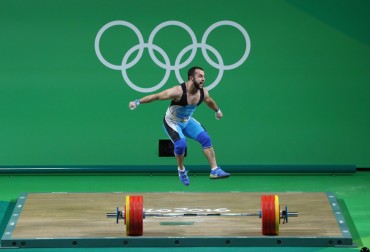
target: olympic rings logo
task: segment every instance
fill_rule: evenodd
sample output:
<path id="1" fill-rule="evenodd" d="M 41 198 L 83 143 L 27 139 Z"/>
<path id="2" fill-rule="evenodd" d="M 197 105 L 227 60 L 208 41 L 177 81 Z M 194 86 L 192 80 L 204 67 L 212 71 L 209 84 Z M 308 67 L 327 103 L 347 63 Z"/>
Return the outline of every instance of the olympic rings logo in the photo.
<path id="1" fill-rule="evenodd" d="M 114 70 L 120 70 L 125 81 L 132 89 L 142 93 L 153 92 L 161 88 L 168 81 L 171 71 L 173 70 L 179 83 L 184 82 L 180 75 L 180 70 L 190 64 L 196 55 L 198 47 L 200 48 L 204 58 L 211 66 L 219 70 L 219 72 L 214 82 L 207 86 L 207 89 L 210 90 L 218 85 L 221 80 L 225 70 L 231 70 L 240 66 L 247 58 L 249 54 L 251 46 L 249 35 L 245 29 L 239 24 L 235 22 L 226 20 L 217 22 L 210 26 L 204 33 L 200 43 L 198 43 L 196 36 L 190 27 L 179 21 L 167 21 L 160 24 L 151 32 L 147 43 L 145 43 L 142 35 L 138 28 L 126 21 L 119 20 L 108 23 L 101 28 L 97 34 L 95 40 L 95 52 L 100 61 L 107 67 Z M 138 38 L 139 43 L 128 50 L 124 56 L 121 65 L 115 65 L 109 62 L 102 56 L 99 45 L 100 45 L 100 40 L 105 31 L 114 26 L 124 26 L 129 28 L 135 33 Z M 241 32 L 245 40 L 245 50 L 243 56 L 236 62 L 229 65 L 225 65 L 223 59 L 218 51 L 213 47 L 207 44 L 207 38 L 212 31 L 218 27 L 227 25 L 226 26 L 233 26 Z M 148 88 L 143 88 L 136 85 L 129 79 L 126 71 L 137 63 L 143 54 L 145 48 L 148 48 L 149 54 L 154 63 L 165 70 L 164 78 L 159 83 L 152 87 Z M 181 50 L 176 59 L 174 65 L 171 65 L 169 57 L 163 49 L 153 43 L 155 36 L 159 31 L 168 26 L 178 26 L 184 29 L 190 36 L 192 43 Z M 209 56 L 207 51 L 213 52 L 218 62 L 214 62 Z M 158 52 L 163 58 L 165 62 L 161 62 L 156 56 L 154 51 Z M 181 62 L 184 55 L 191 50 L 189 58 L 183 62 Z M 127 62 L 131 55 L 138 50 L 137 54 L 131 62 Z"/>

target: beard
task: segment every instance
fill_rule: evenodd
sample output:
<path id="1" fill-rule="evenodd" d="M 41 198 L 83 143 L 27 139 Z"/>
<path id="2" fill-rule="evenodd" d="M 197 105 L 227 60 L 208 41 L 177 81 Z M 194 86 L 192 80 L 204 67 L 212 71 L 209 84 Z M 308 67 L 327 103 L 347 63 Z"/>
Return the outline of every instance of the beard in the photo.
<path id="1" fill-rule="evenodd" d="M 194 79 L 194 84 L 195 88 L 199 90 L 199 89 L 203 89 L 203 87 L 200 87 L 200 82 L 198 82 L 195 80 Z"/>

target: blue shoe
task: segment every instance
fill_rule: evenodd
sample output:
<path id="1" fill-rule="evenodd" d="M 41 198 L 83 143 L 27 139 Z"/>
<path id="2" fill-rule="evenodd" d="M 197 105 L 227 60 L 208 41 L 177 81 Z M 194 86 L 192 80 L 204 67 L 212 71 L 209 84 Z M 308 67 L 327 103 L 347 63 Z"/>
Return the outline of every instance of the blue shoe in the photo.
<path id="1" fill-rule="evenodd" d="M 186 186 L 187 186 L 191 183 L 190 182 L 188 175 L 187 176 L 188 171 L 184 169 L 183 171 L 178 171 L 179 177 L 181 182 Z"/>
<path id="2" fill-rule="evenodd" d="M 211 170 L 210 177 L 210 179 L 220 179 L 227 178 L 231 175 L 230 174 L 225 172 L 219 167 L 218 166 L 215 170 Z"/>

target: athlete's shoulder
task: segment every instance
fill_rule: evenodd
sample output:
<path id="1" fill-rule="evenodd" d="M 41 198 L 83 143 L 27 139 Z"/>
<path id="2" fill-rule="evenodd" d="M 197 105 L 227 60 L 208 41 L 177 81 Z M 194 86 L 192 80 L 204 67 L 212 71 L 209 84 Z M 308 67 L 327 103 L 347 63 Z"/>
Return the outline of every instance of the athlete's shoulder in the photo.
<path id="1" fill-rule="evenodd" d="M 182 94 L 183 90 L 182 84 L 177 84 L 179 85 L 176 85 L 172 87 L 174 91 Z"/>
<path id="2" fill-rule="evenodd" d="M 171 98 L 176 100 L 177 99 L 178 99 L 182 96 L 183 92 L 181 85 L 177 85 L 172 87 L 167 90 L 169 93 Z"/>
<path id="3" fill-rule="evenodd" d="M 203 92 L 205 97 L 208 97 L 209 95 L 209 93 L 207 89 L 205 88 L 203 88 Z"/>

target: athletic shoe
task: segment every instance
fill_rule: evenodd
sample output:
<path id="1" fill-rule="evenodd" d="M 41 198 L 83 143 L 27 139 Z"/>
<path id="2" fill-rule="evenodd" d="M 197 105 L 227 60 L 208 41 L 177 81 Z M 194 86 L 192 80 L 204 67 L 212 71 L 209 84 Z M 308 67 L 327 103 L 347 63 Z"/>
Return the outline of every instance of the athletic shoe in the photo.
<path id="1" fill-rule="evenodd" d="M 215 170 L 211 170 L 210 177 L 210 179 L 220 179 L 227 178 L 231 175 L 230 174 L 225 172 L 219 167 L 218 166 Z"/>
<path id="2" fill-rule="evenodd" d="M 185 170 L 181 171 L 179 170 L 178 172 L 180 180 L 185 186 L 187 186 L 191 183 L 190 182 L 188 175 L 187 176 L 188 171 L 184 169 Z"/>

